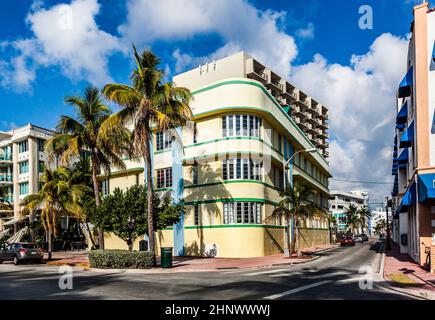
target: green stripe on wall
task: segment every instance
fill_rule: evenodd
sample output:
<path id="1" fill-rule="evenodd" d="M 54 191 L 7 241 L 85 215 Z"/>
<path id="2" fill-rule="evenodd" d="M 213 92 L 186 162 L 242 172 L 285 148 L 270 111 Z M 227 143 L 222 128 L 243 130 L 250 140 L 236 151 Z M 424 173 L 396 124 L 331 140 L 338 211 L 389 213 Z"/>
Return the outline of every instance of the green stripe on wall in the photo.
<path id="1" fill-rule="evenodd" d="M 253 180 L 232 180 L 228 181 L 222 181 L 210 183 L 193 185 L 186 186 L 183 188 L 187 189 L 204 187 L 218 185 L 230 184 L 247 183 L 251 183 L 260 184 L 270 188 L 276 190 L 280 191 L 280 189 L 274 186 L 261 181 Z"/>
<path id="2" fill-rule="evenodd" d="M 254 202 L 268 204 L 274 205 L 278 205 L 278 202 L 275 202 L 267 199 L 261 198 L 227 198 L 225 199 L 214 199 L 198 201 L 184 202 L 184 205 L 208 204 L 213 203 L 220 203 L 239 202 Z"/>

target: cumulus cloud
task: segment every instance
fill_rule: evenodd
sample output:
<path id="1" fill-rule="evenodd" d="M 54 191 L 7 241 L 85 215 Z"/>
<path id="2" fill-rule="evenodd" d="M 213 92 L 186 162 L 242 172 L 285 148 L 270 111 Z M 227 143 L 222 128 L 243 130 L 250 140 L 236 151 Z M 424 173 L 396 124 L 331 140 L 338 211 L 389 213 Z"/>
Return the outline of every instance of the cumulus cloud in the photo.
<path id="1" fill-rule="evenodd" d="M 42 8 L 42 3 L 38 1 L 34 3 L 26 21 L 33 34 L 32 38 L 13 41 L 8 43 L 17 54 L 8 61 L 2 61 L 4 75 L 0 83 L 4 86 L 13 86 L 16 91 L 28 90 L 35 78 L 35 72 L 40 67 L 58 66 L 61 73 L 73 80 L 87 80 L 97 84 L 101 84 L 111 79 L 108 72 L 108 56 L 114 52 L 122 50 L 121 43 L 118 38 L 106 32 L 100 30 L 95 20 L 95 16 L 99 13 L 100 6 L 96 0 L 73 0 L 70 5 L 64 4 L 56 5 L 47 9 Z"/>
<path id="2" fill-rule="evenodd" d="M 307 40 L 312 39 L 314 38 L 315 28 L 313 23 L 309 23 L 306 28 L 297 29 L 295 33 L 297 37 Z"/>
<path id="3" fill-rule="evenodd" d="M 315 55 L 312 62 L 295 67 L 290 78 L 296 85 L 310 94 L 330 108 L 330 125 L 332 134 L 330 163 L 332 172 L 337 178 L 342 178 L 366 181 L 391 181 L 391 152 L 392 148 L 396 90 L 406 68 L 407 38 L 397 37 L 387 33 L 380 36 L 375 40 L 366 54 L 351 56 L 349 66 L 331 63 L 319 54 Z M 390 186 L 371 186 L 372 193 L 388 193 Z M 357 186 L 353 184 L 343 185 L 332 185 L 337 188 L 343 188 L 368 187 L 363 185 Z"/>
<path id="4" fill-rule="evenodd" d="M 221 36 L 225 44 L 215 52 L 203 57 L 196 57 L 189 53 L 183 53 L 178 50 L 174 52 L 179 71 L 182 67 L 191 66 L 195 62 L 211 59 L 234 53 L 241 50 L 246 50 L 258 59 L 284 74 L 289 74 L 291 63 L 297 54 L 297 49 L 294 38 L 284 32 L 280 27 L 281 23 L 285 17 L 285 13 L 271 10 L 262 11 L 257 9 L 245 0 L 223 0 L 217 1 L 195 0 L 163 0 L 159 1 L 147 0 L 129 0 L 127 4 L 128 13 L 126 23 L 117 28 L 124 38 L 129 43 L 133 41 L 139 44 L 148 44 L 156 39 L 167 40 L 185 40 L 200 34 L 206 34 L 213 33 Z"/>

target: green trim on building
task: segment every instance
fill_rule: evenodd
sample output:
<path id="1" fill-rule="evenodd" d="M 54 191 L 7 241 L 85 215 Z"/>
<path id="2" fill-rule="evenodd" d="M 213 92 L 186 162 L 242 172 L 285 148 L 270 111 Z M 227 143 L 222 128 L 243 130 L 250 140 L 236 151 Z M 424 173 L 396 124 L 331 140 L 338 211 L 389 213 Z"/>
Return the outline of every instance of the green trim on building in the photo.
<path id="1" fill-rule="evenodd" d="M 187 230 L 204 229 L 214 229 L 233 228 L 258 228 L 279 229 L 285 229 L 285 226 L 268 225 L 254 224 L 229 224 L 227 225 L 216 225 L 196 226 L 186 226 L 183 228 Z M 162 230 L 173 230 L 173 227 L 169 227 Z"/>
<path id="2" fill-rule="evenodd" d="M 202 184 L 190 185 L 183 187 L 186 189 L 197 188 L 211 186 L 217 185 L 232 184 L 247 183 L 251 183 L 260 184 L 275 190 L 280 191 L 280 189 L 274 186 L 261 181 L 253 180 L 230 180 L 226 181 L 221 181 L 209 183 Z"/>
<path id="3" fill-rule="evenodd" d="M 223 81 L 210 86 L 205 87 L 201 89 L 192 92 L 193 96 L 194 95 L 217 88 L 222 86 L 236 84 L 241 84 L 253 86 L 257 87 L 262 90 L 263 93 L 268 96 L 271 101 L 290 122 L 304 138 L 307 143 L 308 143 L 310 147 L 314 148 L 315 147 L 308 138 L 305 134 L 296 124 L 293 120 L 286 112 L 276 100 L 266 89 L 262 84 L 255 82 L 244 80 L 231 80 L 229 81 Z M 318 151 L 317 153 L 326 164 L 329 164 L 324 157 Z M 196 117 L 203 115 L 201 114 L 197 114 Z M 261 109 L 263 112 L 267 110 Z M 268 110 L 267 113 L 271 113 Z"/>
<path id="4" fill-rule="evenodd" d="M 215 199 L 198 201 L 184 202 L 184 205 L 208 204 L 213 203 L 221 203 L 240 202 L 254 202 L 268 204 L 274 205 L 278 205 L 278 202 L 275 202 L 267 199 L 261 198 L 226 198 L 224 199 Z"/>

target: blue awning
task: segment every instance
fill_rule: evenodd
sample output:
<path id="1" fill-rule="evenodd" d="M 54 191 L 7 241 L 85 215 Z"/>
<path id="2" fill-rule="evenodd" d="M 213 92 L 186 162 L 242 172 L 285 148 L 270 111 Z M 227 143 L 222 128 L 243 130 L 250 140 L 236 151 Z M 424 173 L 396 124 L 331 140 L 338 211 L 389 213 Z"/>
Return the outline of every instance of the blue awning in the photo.
<path id="1" fill-rule="evenodd" d="M 401 153 L 397 161 L 399 165 L 400 164 L 406 164 L 408 162 L 409 158 L 409 152 L 408 150 L 410 149 L 404 149 Z"/>
<path id="2" fill-rule="evenodd" d="M 403 79 L 399 86 L 399 98 L 403 98 L 411 95 L 411 92 L 413 84 L 413 67 L 411 67 Z"/>
<path id="3" fill-rule="evenodd" d="M 398 208 L 396 212 L 396 218 L 399 213 L 407 212 L 409 207 L 416 204 L 416 185 L 414 182 L 408 189 L 404 196 L 403 197 Z"/>
<path id="4" fill-rule="evenodd" d="M 432 59 L 435 63 L 435 40 L 434 43 L 432 55 Z"/>
<path id="5" fill-rule="evenodd" d="M 404 123 L 402 124 L 397 124 L 396 126 L 396 130 L 397 128 L 400 132 L 401 131 L 406 128 L 406 124 Z"/>
<path id="6" fill-rule="evenodd" d="M 412 122 L 410 126 L 408 128 L 403 134 L 400 140 L 400 148 L 407 148 L 411 147 L 411 146 L 414 141 L 414 122 Z"/>
<path id="7" fill-rule="evenodd" d="M 408 105 L 407 101 L 406 101 L 401 108 L 398 114 L 397 113 L 396 124 L 405 124 L 407 120 L 408 114 Z"/>
<path id="8" fill-rule="evenodd" d="M 431 199 L 435 199 L 435 174 L 421 174 L 423 175 L 418 175 L 418 191 L 419 193 L 418 200 L 421 204 L 427 200 Z"/>

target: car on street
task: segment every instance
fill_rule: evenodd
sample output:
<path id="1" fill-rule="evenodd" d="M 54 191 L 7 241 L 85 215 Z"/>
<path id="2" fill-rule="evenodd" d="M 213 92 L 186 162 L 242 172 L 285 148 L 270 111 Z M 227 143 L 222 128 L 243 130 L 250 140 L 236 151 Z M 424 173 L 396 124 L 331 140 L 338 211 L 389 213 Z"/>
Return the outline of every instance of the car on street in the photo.
<path id="1" fill-rule="evenodd" d="M 365 234 L 361 234 L 361 236 L 363 240 L 363 242 L 368 242 L 369 241 L 369 237 Z"/>
<path id="2" fill-rule="evenodd" d="M 340 242 L 341 247 L 342 246 L 346 246 L 350 245 L 351 246 L 355 246 L 355 242 L 354 238 L 350 237 L 343 237 Z"/>
<path id="3" fill-rule="evenodd" d="M 354 240 L 356 242 L 363 242 L 363 239 L 361 235 L 355 235 Z"/>
<path id="4" fill-rule="evenodd" d="M 0 249 L 0 265 L 4 261 L 12 261 L 16 265 L 27 261 L 32 262 L 41 263 L 43 259 L 44 255 L 43 251 L 37 244 L 33 243 L 28 243 L 18 242 L 16 243 L 11 243 L 7 245 Z"/>

